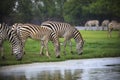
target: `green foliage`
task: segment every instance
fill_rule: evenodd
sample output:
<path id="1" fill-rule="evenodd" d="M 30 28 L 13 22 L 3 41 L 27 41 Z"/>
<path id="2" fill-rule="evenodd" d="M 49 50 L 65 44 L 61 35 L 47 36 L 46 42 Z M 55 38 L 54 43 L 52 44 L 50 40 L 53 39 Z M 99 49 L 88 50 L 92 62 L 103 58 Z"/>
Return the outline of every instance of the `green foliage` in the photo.
<path id="1" fill-rule="evenodd" d="M 71 0 L 67 1 L 64 5 L 64 12 L 63 10 L 64 14 L 65 15 L 63 15 L 66 22 L 68 22 L 74 24 L 79 24 L 77 23 L 81 22 L 82 18 L 82 13 L 83 15 L 82 8 L 82 7 L 85 2 L 83 0 L 81 3 L 81 0 L 76 0 L 78 1 L 74 0 Z M 83 4 L 82 5 L 82 3 L 83 3 Z"/>
<path id="2" fill-rule="evenodd" d="M 64 5 L 64 16 L 63 14 L 65 21 L 75 24 L 83 25 L 87 20 L 93 19 L 97 19 L 101 21 L 105 19 L 111 19 L 109 20 L 115 19 L 119 20 L 120 16 L 119 13 L 120 15 L 120 10 L 119 6 L 120 2 L 119 0 L 112 1 L 114 0 L 83 0 L 85 1 L 81 0 L 76 0 L 78 1 L 74 0 L 68 0 Z M 82 22 L 84 23 L 79 23 Z"/>
<path id="3" fill-rule="evenodd" d="M 13 9 L 15 5 L 15 1 L 17 0 L 1 0 L 0 3 L 0 22 L 6 22 L 6 19 L 13 10 Z"/>
<path id="4" fill-rule="evenodd" d="M 25 47 L 26 54 L 23 56 L 23 60 L 21 61 L 16 61 L 15 56 L 11 55 L 11 49 L 9 43 L 7 42 L 4 43 L 5 53 L 5 55 L 6 59 L 4 60 L 3 61 L 0 57 L 0 66 L 7 65 L 21 64 L 37 62 L 45 62 L 62 61 L 72 59 L 77 59 L 90 58 L 94 58 L 111 57 L 120 57 L 120 42 L 119 44 L 120 38 L 118 38 L 118 33 L 117 31 L 113 31 L 112 34 L 112 38 L 109 38 L 107 35 L 108 32 L 106 31 L 80 31 L 85 41 L 84 50 L 82 55 L 78 55 L 76 51 L 76 44 L 73 39 L 72 41 L 73 43 L 72 45 L 74 53 L 72 55 L 70 52 L 70 48 L 68 45 L 66 49 L 67 54 L 65 56 L 63 53 L 63 46 L 61 46 L 61 58 L 55 58 L 54 47 L 52 43 L 50 41 L 48 45 L 51 58 L 46 57 L 45 52 L 44 50 L 44 55 L 42 56 L 39 55 L 40 47 L 40 42 L 38 41 L 33 40 L 29 39 L 27 41 Z M 63 42 L 63 39 L 60 39 L 60 42 Z"/>
<path id="5" fill-rule="evenodd" d="M 18 0 L 18 4 L 16 9 L 17 11 L 16 10 L 17 15 L 16 16 L 20 18 L 22 22 L 29 22 L 30 21 L 32 17 L 31 18 L 32 14 L 32 9 L 33 5 L 32 7 L 32 1 L 30 0 Z M 13 14 L 13 16 L 14 16 L 14 15 Z M 19 20 L 19 19 L 18 18 L 18 20 Z"/>
<path id="6" fill-rule="evenodd" d="M 10 0 L 5 0 L 0 2 L 0 16 L 1 20 L 0 22 L 5 21 L 6 18 L 10 24 L 9 19 L 12 20 L 13 24 L 15 22 L 21 22 L 25 23 L 27 22 L 31 22 L 39 24 L 43 21 L 50 20 L 59 21 L 63 21 L 68 22 L 74 25 L 84 25 L 84 24 L 87 20 L 94 19 L 98 19 L 100 22 L 104 20 L 104 19 L 108 19 L 111 20 L 115 19 L 119 21 L 120 21 L 120 7 L 119 9 L 120 0 Z M 8 17 L 9 16 L 11 17 Z"/>
<path id="7" fill-rule="evenodd" d="M 41 21 L 50 20 L 58 20 L 56 19 L 61 20 L 63 20 L 63 16 L 62 18 L 63 12 L 63 8 L 64 2 L 67 0 L 50 0 L 52 1 L 46 0 L 32 0 L 34 1 L 26 0 L 18 0 L 18 5 L 16 7 L 16 12 L 15 10 L 14 14 L 10 14 L 16 19 L 14 19 L 15 21 L 13 22 L 21 22 L 21 21 L 25 23 L 25 22 L 29 22 L 33 21 L 33 22 L 37 21 L 38 23 L 39 25 Z"/>
<path id="8" fill-rule="evenodd" d="M 120 15 L 117 14 L 120 13 L 120 11 L 119 7 L 120 1 L 118 0 L 112 1 L 114 0 L 95 0 L 97 1 L 89 5 L 89 10 L 87 10 L 94 14 L 108 14 L 120 17 Z"/>

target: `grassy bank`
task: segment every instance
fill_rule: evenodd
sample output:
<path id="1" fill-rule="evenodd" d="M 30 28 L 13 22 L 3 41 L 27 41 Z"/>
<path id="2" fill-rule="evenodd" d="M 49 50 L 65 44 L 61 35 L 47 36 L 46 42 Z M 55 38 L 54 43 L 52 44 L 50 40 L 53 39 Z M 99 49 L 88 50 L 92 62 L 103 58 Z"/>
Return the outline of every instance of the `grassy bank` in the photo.
<path id="1" fill-rule="evenodd" d="M 58 61 L 62 61 L 70 59 L 78 59 L 89 58 L 93 58 L 110 57 L 119 57 L 120 55 L 120 38 L 118 38 L 118 32 L 116 31 L 115 30 L 112 34 L 112 38 L 109 38 L 107 35 L 107 31 L 81 31 L 81 33 L 85 41 L 84 50 L 83 55 L 78 55 L 75 48 L 75 44 L 74 40 L 72 40 L 73 42 L 73 47 L 74 53 L 73 55 L 71 54 L 69 49 L 70 49 L 68 45 L 66 51 L 67 55 L 65 55 L 62 53 L 63 49 L 63 46 L 61 46 L 61 58 L 57 59 L 58 58 L 55 58 L 54 48 L 52 43 L 49 43 L 49 51 L 51 55 L 51 58 L 50 59 L 48 58 L 44 55 L 45 56 L 41 56 L 39 55 L 40 47 L 40 42 L 38 41 L 33 40 L 29 39 L 27 41 L 25 47 L 26 54 L 24 56 L 22 61 L 16 61 L 15 56 L 13 56 L 11 55 L 11 51 L 9 43 L 7 42 L 4 43 L 5 53 L 6 59 L 4 60 L 3 61 L 0 57 L 0 66 L 7 65 L 22 64 L 26 63 L 41 62 L 45 62 Z M 64 39 L 60 39 L 61 43 L 63 40 Z"/>

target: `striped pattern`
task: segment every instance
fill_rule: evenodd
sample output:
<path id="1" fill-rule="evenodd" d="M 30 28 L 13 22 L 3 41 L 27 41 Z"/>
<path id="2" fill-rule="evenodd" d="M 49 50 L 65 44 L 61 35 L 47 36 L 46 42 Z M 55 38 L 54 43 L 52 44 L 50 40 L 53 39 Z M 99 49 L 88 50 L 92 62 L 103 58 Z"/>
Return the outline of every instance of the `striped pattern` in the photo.
<path id="1" fill-rule="evenodd" d="M 15 31 L 14 31 L 9 28 L 8 27 L 7 25 L 3 23 L 4 24 L 0 24 L 0 51 L 1 49 L 0 53 L 1 51 L 1 56 L 4 57 L 3 50 L 3 49 L 2 45 L 4 40 L 8 40 L 12 45 L 12 49 L 13 53 L 16 57 L 17 60 L 21 60 L 22 59 L 23 51 L 22 47 L 22 43 L 20 39 L 17 35 Z"/>
<path id="2" fill-rule="evenodd" d="M 72 48 L 71 38 L 74 38 L 76 42 L 76 48 L 78 52 L 78 54 L 81 54 L 83 51 L 83 46 L 84 42 L 82 36 L 78 30 L 74 27 L 73 28 L 70 24 L 66 23 L 51 21 L 46 21 L 42 23 L 41 26 L 44 26 L 50 29 L 58 34 L 58 37 L 66 39 L 64 41 L 64 54 L 66 54 L 66 51 L 65 53 L 66 50 L 65 51 L 66 46 L 66 45 L 69 40 L 70 43 L 71 53 L 73 53 Z"/>
<path id="3" fill-rule="evenodd" d="M 59 41 L 55 33 L 56 32 L 54 32 L 47 28 L 43 26 L 40 27 L 40 26 L 32 24 L 24 24 L 18 23 L 17 25 L 17 23 L 13 25 L 12 29 L 16 31 L 17 31 L 18 35 L 20 36 L 24 46 L 26 39 L 31 38 L 31 39 L 40 40 L 41 41 L 41 45 L 40 56 L 43 52 L 43 51 L 44 46 L 46 50 L 46 54 L 49 58 L 50 56 L 49 57 L 48 46 L 48 41 L 50 40 L 54 43 L 55 49 L 56 57 L 60 57 L 60 52 Z"/>

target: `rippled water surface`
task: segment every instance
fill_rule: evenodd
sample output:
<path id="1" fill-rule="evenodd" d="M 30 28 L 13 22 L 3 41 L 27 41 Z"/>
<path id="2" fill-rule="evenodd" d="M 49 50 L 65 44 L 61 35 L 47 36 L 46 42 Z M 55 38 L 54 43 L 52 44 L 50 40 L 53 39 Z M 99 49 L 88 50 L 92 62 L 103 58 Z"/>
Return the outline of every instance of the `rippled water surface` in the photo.
<path id="1" fill-rule="evenodd" d="M 0 67 L 0 80 L 120 80 L 120 57 L 116 57 L 118 58 L 108 58 L 90 59 L 74 60 L 70 60 L 62 62 L 56 62 L 38 63 L 28 64 L 22 65 L 8 66 L 4 67 Z"/>

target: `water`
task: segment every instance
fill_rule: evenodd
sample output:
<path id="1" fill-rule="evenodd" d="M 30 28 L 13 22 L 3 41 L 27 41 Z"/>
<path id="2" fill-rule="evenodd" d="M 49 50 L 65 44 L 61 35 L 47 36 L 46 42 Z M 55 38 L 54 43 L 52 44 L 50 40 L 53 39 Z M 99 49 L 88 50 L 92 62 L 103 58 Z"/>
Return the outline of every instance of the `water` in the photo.
<path id="1" fill-rule="evenodd" d="M 92 26 L 90 29 L 90 27 L 86 27 L 88 31 L 89 30 L 97 30 L 97 27 L 96 26 Z M 85 26 L 77 26 L 75 27 L 79 30 L 85 30 Z M 102 30 L 102 26 L 100 26 L 99 25 L 98 30 Z M 107 30 L 107 27 L 104 27 L 104 30 Z"/>
<path id="2" fill-rule="evenodd" d="M 57 62 L 35 63 L 22 65 L 8 66 L 4 67 L 0 67 L 0 80 L 120 80 L 120 57 L 116 57 L 118 58 L 106 58 L 90 59 L 74 60 L 70 60 L 62 62 Z"/>

